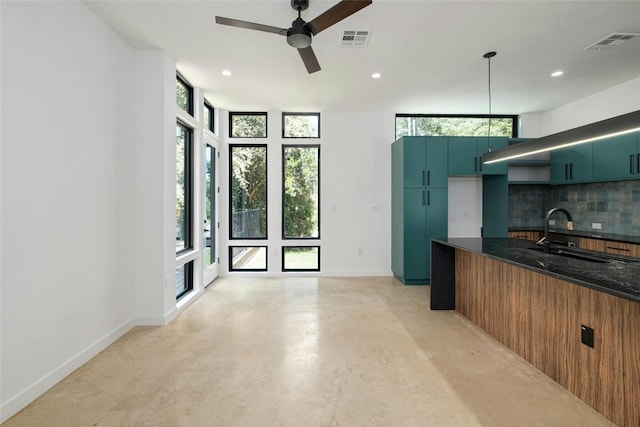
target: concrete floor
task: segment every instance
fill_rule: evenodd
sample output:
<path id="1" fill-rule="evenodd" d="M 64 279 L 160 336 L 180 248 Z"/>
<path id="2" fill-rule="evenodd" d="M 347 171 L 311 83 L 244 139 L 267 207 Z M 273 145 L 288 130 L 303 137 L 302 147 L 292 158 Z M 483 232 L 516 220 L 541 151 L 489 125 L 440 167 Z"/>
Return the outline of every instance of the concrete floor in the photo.
<path id="1" fill-rule="evenodd" d="M 429 286 L 404 286 L 391 277 L 370 278 L 220 278 L 209 287 L 203 296 L 166 327 L 138 327 L 130 332 L 6 422 L 6 426 L 454 426 L 606 426 L 613 425 L 574 396 L 455 312 L 429 311 Z"/>

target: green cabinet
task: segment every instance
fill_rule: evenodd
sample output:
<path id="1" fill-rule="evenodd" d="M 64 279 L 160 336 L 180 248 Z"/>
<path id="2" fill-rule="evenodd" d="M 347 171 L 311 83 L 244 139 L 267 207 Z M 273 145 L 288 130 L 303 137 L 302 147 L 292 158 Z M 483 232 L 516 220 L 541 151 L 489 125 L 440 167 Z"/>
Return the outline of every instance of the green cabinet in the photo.
<path id="1" fill-rule="evenodd" d="M 404 171 L 403 180 L 405 188 L 422 188 L 426 187 L 441 188 L 447 188 L 448 174 L 446 161 L 447 155 L 447 137 L 404 137 L 400 139 L 403 141 L 404 154 L 401 160 Z"/>
<path id="2" fill-rule="evenodd" d="M 630 133 L 632 134 L 621 135 L 593 143 L 594 157 L 594 179 L 597 181 L 603 181 L 627 179 L 640 179 L 640 133 Z"/>
<path id="3" fill-rule="evenodd" d="M 404 224 L 403 231 L 404 249 L 403 266 L 396 266 L 393 274 L 406 284 L 425 284 L 430 278 L 430 253 L 432 237 L 446 237 L 448 224 L 447 209 L 448 200 L 447 189 L 404 189 Z M 404 275 L 396 274 L 396 270 L 400 271 L 404 270 Z"/>
<path id="4" fill-rule="evenodd" d="M 448 182 L 447 159 L 448 146 L 446 137 L 403 137 L 392 143 L 392 269 L 394 276 L 406 284 L 425 284 L 429 282 L 430 274 L 430 260 L 431 238 L 436 237 L 446 237 L 448 225 L 448 201 L 447 188 Z"/>
<path id="5" fill-rule="evenodd" d="M 496 175 L 507 174 L 508 167 L 507 162 L 500 162 L 495 164 L 485 165 L 482 164 L 482 158 L 485 153 L 489 151 L 489 142 L 488 137 L 449 137 L 449 156 L 448 160 L 449 170 L 449 175 L 455 176 L 474 175 Z M 507 147 L 507 138 L 503 137 L 490 137 L 491 151 Z"/>
<path id="6" fill-rule="evenodd" d="M 498 238 L 508 237 L 508 179 L 507 175 L 488 175 L 483 177 L 483 195 L 482 214 L 483 222 L 481 236 L 487 238 Z"/>
<path id="7" fill-rule="evenodd" d="M 593 181 L 594 176 L 593 167 L 593 143 L 586 143 L 570 147 L 553 151 L 550 156 L 551 176 L 551 184 L 558 184 L 581 183 Z"/>

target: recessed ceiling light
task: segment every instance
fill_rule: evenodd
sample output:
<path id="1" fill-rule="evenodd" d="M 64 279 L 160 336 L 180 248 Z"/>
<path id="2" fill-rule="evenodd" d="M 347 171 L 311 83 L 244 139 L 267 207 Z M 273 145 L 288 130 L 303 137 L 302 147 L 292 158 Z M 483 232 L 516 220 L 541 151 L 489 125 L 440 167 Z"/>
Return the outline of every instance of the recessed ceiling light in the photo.
<path id="1" fill-rule="evenodd" d="M 563 71 L 561 70 L 557 70 L 559 71 L 555 71 L 552 73 L 551 74 L 552 77 L 558 77 L 562 75 L 563 75 Z"/>
<path id="2" fill-rule="evenodd" d="M 370 76 L 374 79 L 379 79 L 381 77 L 381 73 L 375 72 L 377 73 L 374 73 Z"/>
<path id="3" fill-rule="evenodd" d="M 228 70 L 223 70 L 222 73 L 225 76 L 231 76 L 231 72 Z"/>

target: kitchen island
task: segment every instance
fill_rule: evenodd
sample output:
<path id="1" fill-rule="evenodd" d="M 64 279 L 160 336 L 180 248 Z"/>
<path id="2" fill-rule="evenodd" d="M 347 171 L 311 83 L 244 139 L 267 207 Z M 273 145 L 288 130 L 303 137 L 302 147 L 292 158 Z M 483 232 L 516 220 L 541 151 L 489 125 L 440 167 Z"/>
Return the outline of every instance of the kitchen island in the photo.
<path id="1" fill-rule="evenodd" d="M 640 260 L 621 257 L 605 262 L 544 253 L 532 242 L 516 239 L 451 238 L 432 240 L 431 277 L 431 309 L 454 309 L 552 378 L 613 422 L 622 426 L 639 426 L 640 421 L 640 315 Z"/>

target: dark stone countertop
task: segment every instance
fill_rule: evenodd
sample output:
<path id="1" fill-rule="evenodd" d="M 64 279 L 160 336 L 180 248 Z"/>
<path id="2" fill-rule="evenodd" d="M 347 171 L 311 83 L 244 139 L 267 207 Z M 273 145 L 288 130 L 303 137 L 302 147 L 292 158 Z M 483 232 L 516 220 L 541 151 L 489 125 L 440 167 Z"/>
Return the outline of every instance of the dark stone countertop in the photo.
<path id="1" fill-rule="evenodd" d="M 557 278 L 640 303 L 640 259 L 635 258 L 606 255 L 618 259 L 611 259 L 606 264 L 567 257 L 551 253 L 547 254 L 532 242 L 519 239 L 507 238 L 440 238 L 432 240 L 446 245 L 465 250 Z"/>
<path id="2" fill-rule="evenodd" d="M 549 232 L 571 236 L 589 238 L 607 240 L 625 243 L 637 244 L 640 245 L 640 236 L 635 236 L 618 234 L 608 233 L 599 233 L 598 230 L 585 231 L 577 230 L 569 231 L 565 229 L 550 227 Z M 518 232 L 519 231 L 527 231 L 544 232 L 544 227 L 528 226 L 530 227 L 509 227 L 508 231 Z"/>

